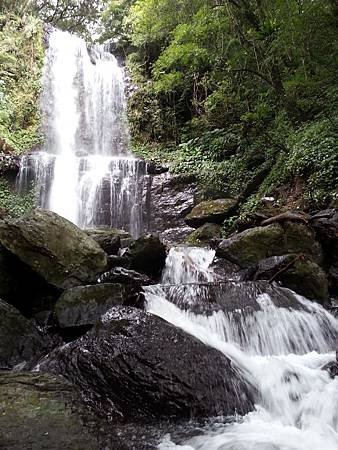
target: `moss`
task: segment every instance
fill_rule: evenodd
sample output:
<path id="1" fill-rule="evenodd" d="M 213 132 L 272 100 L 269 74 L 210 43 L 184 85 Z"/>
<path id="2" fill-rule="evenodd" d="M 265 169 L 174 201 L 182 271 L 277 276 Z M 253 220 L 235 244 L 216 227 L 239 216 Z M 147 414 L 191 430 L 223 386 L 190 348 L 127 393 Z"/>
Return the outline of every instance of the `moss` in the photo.
<path id="1" fill-rule="evenodd" d="M 299 254 L 306 254 L 315 261 L 320 263 L 322 260 L 322 250 L 320 245 L 315 239 L 313 232 L 303 224 L 287 223 L 283 227 L 278 224 L 274 224 L 264 227 L 258 227 L 249 229 L 230 238 L 223 241 L 218 250 L 218 254 L 238 264 L 242 267 L 247 267 L 257 264 L 260 260 L 265 259 L 271 256 L 278 256 L 292 253 Z"/>
<path id="2" fill-rule="evenodd" d="M 206 223 L 199 228 L 194 231 L 187 237 L 186 242 L 187 244 L 195 246 L 202 246 L 210 244 L 211 241 L 216 238 L 221 238 L 222 233 L 220 225 L 210 223 Z"/>
<path id="3" fill-rule="evenodd" d="M 231 216 L 237 204 L 237 201 L 233 199 L 219 199 L 213 200 L 204 201 L 194 207 L 192 211 L 187 215 L 185 220 L 187 224 L 194 227 L 198 227 L 208 222 L 213 223 L 222 223 L 227 217 Z"/>

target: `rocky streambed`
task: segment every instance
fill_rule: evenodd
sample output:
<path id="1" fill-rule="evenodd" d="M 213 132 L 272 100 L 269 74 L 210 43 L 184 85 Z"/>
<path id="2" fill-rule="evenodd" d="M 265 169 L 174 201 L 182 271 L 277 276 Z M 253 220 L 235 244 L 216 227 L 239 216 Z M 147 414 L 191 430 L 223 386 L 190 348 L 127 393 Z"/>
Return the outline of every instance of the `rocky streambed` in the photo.
<path id="1" fill-rule="evenodd" d="M 112 229 L 82 230 L 54 213 L 37 209 L 19 219 L 5 219 L 0 222 L 0 446 L 9 450 L 26 449 L 154 449 L 169 431 L 174 436 L 194 434 L 213 417 L 244 416 L 254 409 L 262 394 L 254 378 L 248 375 L 248 369 L 239 356 L 224 351 L 200 336 L 196 337 L 185 323 L 171 320 L 171 308 L 178 318 L 181 313 L 207 316 L 221 314 L 238 328 L 226 340 L 254 352 L 274 352 L 277 345 L 287 351 L 333 350 L 338 330 L 331 315 L 301 302 L 286 287 L 330 306 L 330 297 L 336 293 L 334 277 L 328 278 L 337 261 L 331 251 L 336 242 L 337 213 L 331 210 L 312 217 L 308 224 L 288 220 L 248 229 L 223 240 L 218 235 L 208 236 L 216 250 L 203 253 L 167 248 L 156 235 L 146 234 L 135 240 L 127 232 Z M 296 316 L 302 333 L 306 317 L 310 327 L 318 327 L 318 335 L 311 338 L 287 335 L 281 344 L 278 332 L 262 343 L 261 328 L 247 325 L 253 320 L 267 327 L 275 313 L 270 301 L 286 323 Z M 193 226 L 203 226 L 220 217 L 213 212 L 211 218 L 194 221 Z M 153 299 L 166 298 L 165 309 L 158 311 L 160 301 L 155 304 Z M 330 359 L 330 373 L 335 374 L 334 358 Z M 272 316 L 266 313 L 267 297 L 269 306 Z"/>

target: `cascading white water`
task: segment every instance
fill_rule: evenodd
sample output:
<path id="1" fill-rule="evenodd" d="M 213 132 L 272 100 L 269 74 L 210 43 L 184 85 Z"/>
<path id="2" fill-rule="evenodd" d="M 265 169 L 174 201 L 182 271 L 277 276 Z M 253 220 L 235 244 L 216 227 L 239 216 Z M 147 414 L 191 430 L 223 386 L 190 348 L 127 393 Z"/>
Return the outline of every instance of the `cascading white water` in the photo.
<path id="1" fill-rule="evenodd" d="M 19 179 L 20 190 L 25 190 L 32 180 L 36 183 L 39 207 L 54 211 L 83 228 L 90 228 L 103 225 L 126 229 L 136 236 L 143 232 L 143 218 L 147 185 L 146 164 L 129 154 L 129 138 L 125 104 L 123 72 L 114 57 L 98 45 L 89 49 L 83 40 L 66 32 L 56 30 L 50 35 L 43 76 L 43 91 L 41 99 L 41 114 L 43 125 L 44 145 L 42 150 L 23 157 Z"/>
<path id="2" fill-rule="evenodd" d="M 220 421 L 194 438 L 175 444 L 167 435 L 158 449 L 178 448 L 188 450 L 332 450 L 338 449 L 338 377 L 332 380 L 321 367 L 335 358 L 333 350 L 337 347 L 338 321 L 319 305 L 287 291 L 294 301 L 295 308 L 276 306 L 268 293 L 261 292 L 254 298 L 257 308 L 228 310 L 223 308 L 210 314 L 194 314 L 186 306 L 200 301 L 200 290 L 204 282 L 210 283 L 217 278 L 210 267 L 214 254 L 210 249 L 171 249 L 161 285 L 146 287 L 147 310 L 165 319 L 230 357 L 242 370 L 250 382 L 257 386 L 258 393 L 256 409 L 237 422 L 225 424 Z M 182 294 L 182 284 L 188 289 L 183 303 L 174 297 Z M 225 285 L 220 294 L 227 304 L 227 289 Z M 246 284 L 239 287 L 244 291 Z"/>

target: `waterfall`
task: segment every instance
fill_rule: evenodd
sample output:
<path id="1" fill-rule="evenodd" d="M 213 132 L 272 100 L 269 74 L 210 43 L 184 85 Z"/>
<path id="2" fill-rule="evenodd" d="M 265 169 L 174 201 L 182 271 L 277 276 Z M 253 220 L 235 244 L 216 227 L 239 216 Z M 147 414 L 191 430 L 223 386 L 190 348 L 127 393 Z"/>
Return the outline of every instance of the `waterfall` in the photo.
<path id="1" fill-rule="evenodd" d="M 257 388 L 258 395 L 255 411 L 231 423 L 225 423 L 220 419 L 184 442 L 173 443 L 168 435 L 158 447 L 162 450 L 172 448 L 191 450 L 309 450 L 333 450 L 338 448 L 338 377 L 331 379 L 326 371 L 321 370 L 322 366 L 335 358 L 334 351 L 337 347 L 338 321 L 317 303 L 311 302 L 287 290 L 264 283 L 239 283 L 229 282 L 221 283 L 212 269 L 213 250 L 192 248 L 177 248 L 170 251 L 162 279 L 162 285 L 145 287 L 148 311 L 159 316 L 172 323 L 228 356 Z M 202 304 L 196 313 L 195 307 Z M 231 301 L 235 295 L 236 302 Z"/>
<path id="2" fill-rule="evenodd" d="M 133 157 L 129 151 L 129 135 L 127 122 L 123 72 L 114 57 L 99 46 L 88 47 L 83 40 L 69 33 L 56 30 L 51 34 L 46 55 L 42 84 L 41 107 L 42 130 L 44 138 L 43 148 L 23 157 L 19 177 L 19 190 L 26 190 L 33 181 L 37 192 L 37 200 L 38 206 L 55 212 L 84 228 L 103 226 L 122 228 L 137 236 L 144 230 L 145 201 L 147 197 L 148 182 L 146 162 Z"/>

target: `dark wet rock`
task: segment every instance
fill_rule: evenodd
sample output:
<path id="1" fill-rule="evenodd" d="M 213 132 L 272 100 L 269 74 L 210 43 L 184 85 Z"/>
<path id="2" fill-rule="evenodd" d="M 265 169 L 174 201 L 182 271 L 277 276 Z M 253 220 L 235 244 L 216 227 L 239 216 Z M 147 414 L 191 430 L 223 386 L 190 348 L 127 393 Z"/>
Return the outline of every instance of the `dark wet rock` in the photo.
<path id="1" fill-rule="evenodd" d="M 220 224 L 226 219 L 232 215 L 235 209 L 237 204 L 237 200 L 233 199 L 218 199 L 214 200 L 210 200 L 204 201 L 195 206 L 190 213 L 186 216 L 185 221 L 187 225 L 197 228 L 207 223 L 215 223 Z"/>
<path id="2" fill-rule="evenodd" d="M 191 233 L 186 239 L 186 243 L 191 245 L 200 246 L 209 245 L 213 240 L 222 238 L 222 231 L 220 225 L 215 224 L 211 223 L 206 223 Z"/>
<path id="3" fill-rule="evenodd" d="M 294 262 L 298 255 L 283 255 L 281 256 L 273 256 L 259 261 L 257 265 L 248 268 L 241 271 L 239 275 L 241 281 L 272 280 L 276 279 L 278 274 L 288 268 Z"/>
<path id="4" fill-rule="evenodd" d="M 160 288 L 168 300 L 183 309 L 191 311 L 197 314 L 209 314 L 221 310 L 227 313 L 231 313 L 244 310 L 249 312 L 258 311 L 266 306 L 266 296 L 268 296 L 272 304 L 279 308 L 302 309 L 304 308 L 290 291 L 264 281 L 254 282 L 244 282 L 231 281 L 220 283 L 201 283 L 194 285 L 179 285 L 175 286 L 171 285 L 151 286 L 145 288 L 146 292 L 156 292 Z"/>
<path id="5" fill-rule="evenodd" d="M 117 255 L 119 251 L 122 246 L 122 242 L 123 242 L 127 239 L 131 239 L 131 235 L 129 233 L 122 230 L 106 228 L 101 229 L 86 230 L 87 235 L 94 239 L 101 248 L 109 255 Z"/>
<path id="6" fill-rule="evenodd" d="M 34 360 L 36 361 L 49 350 L 50 343 L 46 337 L 39 332 L 32 322 L 21 315 L 19 311 L 12 306 L 0 300 L 0 368 L 3 369 L 11 368 L 19 364 L 26 365 Z"/>
<path id="7" fill-rule="evenodd" d="M 315 238 L 313 231 L 303 224 L 287 222 L 283 225 L 277 224 L 273 224 L 263 227 L 258 227 L 247 230 L 222 241 L 217 249 L 217 255 L 228 259 L 244 268 L 257 264 L 261 260 L 265 259 L 271 256 L 279 256 L 292 253 L 299 254 L 303 254 L 308 256 L 318 263 L 322 262 L 322 248 Z"/>
<path id="8" fill-rule="evenodd" d="M 8 153 L 2 153 L 0 152 L 0 175 L 9 174 L 17 175 L 20 169 L 20 157 L 16 155 Z M 0 149 L 1 151 L 1 139 L 0 137 Z"/>
<path id="9" fill-rule="evenodd" d="M 317 238 L 322 244 L 328 260 L 330 264 L 337 262 L 338 264 L 338 211 L 334 209 L 329 209 L 327 210 L 321 211 L 316 214 L 310 218 L 310 222 L 312 227 L 315 231 Z"/>
<path id="10" fill-rule="evenodd" d="M 88 432 L 88 427 L 83 424 L 83 418 L 86 414 L 81 403 L 80 397 L 72 385 L 62 378 L 41 373 L 7 372 L 0 372 L 0 448 L 8 450 L 40 450 L 44 449 L 53 450 L 98 450 L 103 449 L 94 435 Z"/>
<path id="11" fill-rule="evenodd" d="M 332 379 L 338 376 L 338 350 L 336 353 L 336 360 L 334 361 L 332 361 L 323 366 L 322 369 L 323 370 L 327 371 Z"/>
<path id="12" fill-rule="evenodd" d="M 271 216 L 269 215 L 268 215 L 263 212 L 257 212 L 246 215 L 245 217 L 240 217 L 235 220 L 229 231 L 230 234 L 235 233 L 233 232 L 239 233 L 247 229 L 257 227 L 261 225 L 262 221 L 267 219 Z"/>
<path id="13" fill-rule="evenodd" d="M 153 162 L 147 162 L 147 173 L 150 175 L 160 175 L 168 172 L 169 171 L 169 167 L 167 166 L 160 165 Z"/>
<path id="14" fill-rule="evenodd" d="M 120 284 L 98 284 L 100 285 L 80 286 L 65 291 L 55 305 L 55 313 L 58 323 L 61 328 L 82 326 L 87 325 L 92 325 L 98 321 L 102 315 L 115 305 L 132 304 L 132 293 L 130 289 Z"/>
<path id="15" fill-rule="evenodd" d="M 52 308 L 56 300 L 60 295 L 60 291 L 47 283 L 44 279 L 30 269 L 27 265 L 23 263 L 16 257 L 5 249 L 0 246 L 0 297 L 7 302 L 19 309 L 25 315 L 29 317 L 41 311 L 44 311 Z"/>
<path id="16" fill-rule="evenodd" d="M 89 283 L 95 281 L 97 274 L 105 269 L 107 262 L 106 255 L 96 242 L 83 231 L 70 222 L 54 213 L 37 209 L 19 219 L 0 221 L 0 243 L 8 250 L 48 282 L 56 287 L 64 289 L 78 285 Z"/>
<path id="17" fill-rule="evenodd" d="M 149 285 L 154 283 L 147 275 L 131 270 L 126 269 L 122 267 L 117 267 L 101 275 L 99 279 L 99 283 L 120 283 L 135 286 L 144 286 Z"/>
<path id="18" fill-rule="evenodd" d="M 107 269 L 109 270 L 113 269 L 117 267 L 122 267 L 127 269 L 131 268 L 130 267 L 131 262 L 129 258 L 125 256 L 113 255 L 109 255 L 107 259 Z"/>
<path id="19" fill-rule="evenodd" d="M 116 307 L 104 316 L 101 323 L 79 340 L 52 352 L 41 364 L 41 369 L 62 374 L 80 388 L 88 403 L 98 415 L 111 415 L 125 421 L 136 419 L 144 421 L 151 421 L 155 418 L 186 418 L 215 415 L 243 414 L 254 408 L 251 390 L 243 381 L 242 376 L 228 358 L 216 350 L 208 347 L 198 340 L 158 317 L 134 308 L 122 308 Z"/>
<path id="20" fill-rule="evenodd" d="M 166 173 L 152 178 L 151 195 L 151 203 L 150 208 L 151 212 L 151 216 L 149 224 L 149 229 L 159 233 L 171 228 L 181 228 L 186 226 L 184 219 L 196 203 L 198 194 L 196 181 L 193 177 L 181 175 L 176 176 Z"/>
<path id="21" fill-rule="evenodd" d="M 151 277 L 158 277 L 164 267 L 166 258 L 166 246 L 161 242 L 157 236 L 151 234 L 147 234 L 142 236 L 132 243 L 125 255 L 130 259 L 131 263 L 130 268 L 143 273 Z"/>
<path id="22" fill-rule="evenodd" d="M 334 296 L 338 297 L 338 265 L 336 262 L 336 265 L 331 266 L 329 269 L 329 283 L 330 293 Z"/>

